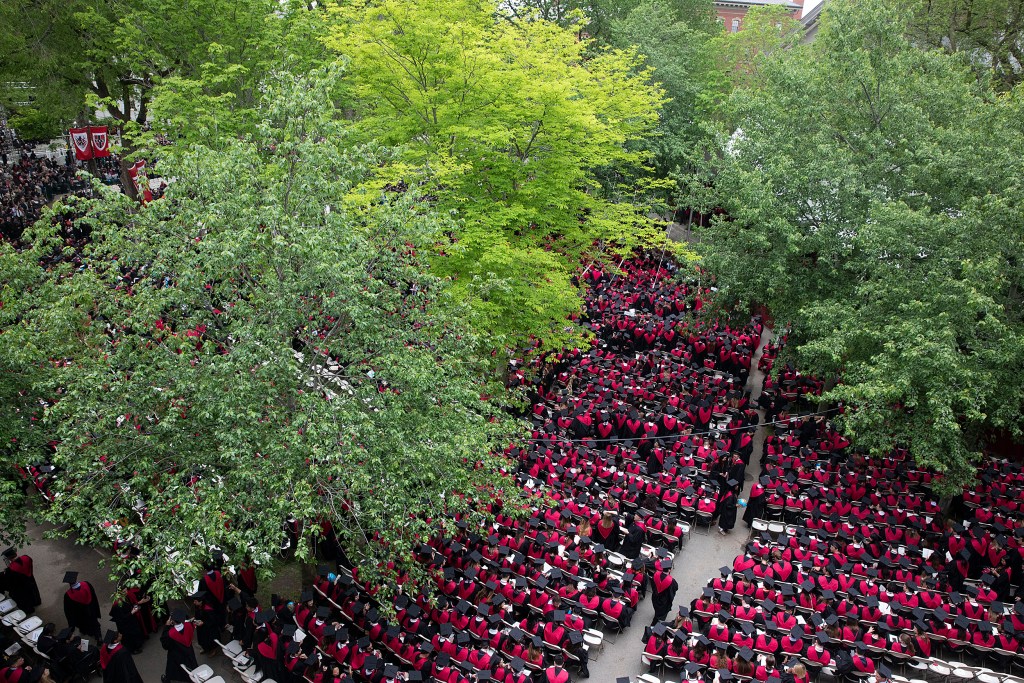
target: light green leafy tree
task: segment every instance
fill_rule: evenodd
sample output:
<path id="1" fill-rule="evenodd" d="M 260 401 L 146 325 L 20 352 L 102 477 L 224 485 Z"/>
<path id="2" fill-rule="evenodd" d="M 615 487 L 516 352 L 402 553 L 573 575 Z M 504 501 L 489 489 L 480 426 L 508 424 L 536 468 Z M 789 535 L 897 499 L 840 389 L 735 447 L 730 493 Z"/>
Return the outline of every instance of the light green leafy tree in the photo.
<path id="1" fill-rule="evenodd" d="M 39 223 L 30 248 L 18 254 L 3 246 L 1 358 L 40 395 L 58 399 L 43 415 L 41 426 L 58 442 L 53 460 L 59 471 L 56 499 L 44 516 L 84 543 L 109 544 L 114 537 L 137 544 L 139 556 L 115 560 L 115 569 L 133 570 L 135 582 L 153 581 L 158 598 L 179 597 L 214 546 L 238 560 L 249 554 L 265 568 L 284 538 L 281 526 L 289 514 L 308 523 L 331 522 L 366 578 L 385 581 L 418 543 L 476 505 L 474 498 L 515 500 L 515 485 L 500 472 L 508 463 L 497 451 L 517 432 L 503 388 L 487 380 L 490 359 L 474 355 L 479 345 L 448 306 L 438 309 L 441 281 L 426 273 L 420 257 L 447 225 L 410 193 L 380 192 L 371 203 L 348 201 L 351 190 L 391 156 L 388 149 L 355 143 L 332 97 L 339 75 L 318 70 L 305 78 L 283 75 L 264 84 L 255 133 L 211 148 L 199 145 L 168 147 L 158 168 L 173 180 L 165 198 L 142 207 L 115 192 L 77 206 L 92 237 L 75 264 L 48 222 Z M 308 535 L 298 553 L 309 559 Z"/>
<path id="2" fill-rule="evenodd" d="M 644 192 L 632 180 L 642 176 L 647 156 L 630 146 L 655 130 L 663 95 L 640 68 L 636 51 L 607 49 L 593 51 L 571 31 L 544 20 L 509 22 L 499 17 L 493 4 L 468 0 L 420 3 L 401 0 L 349 3 L 337 11 L 339 22 L 330 44 L 351 60 L 347 86 L 356 100 L 354 115 L 362 135 L 401 147 L 403 165 L 386 169 L 381 182 L 406 182 L 458 221 L 458 228 L 433 247 L 432 271 L 448 279 L 453 299 L 471 303 L 474 328 L 484 331 L 492 349 L 521 344 L 533 337 L 554 348 L 578 337 L 578 330 L 566 323 L 567 316 L 580 310 L 580 294 L 571 281 L 575 271 L 613 245 L 620 250 L 660 236 L 633 201 Z"/>
<path id="3" fill-rule="evenodd" d="M 841 422 L 855 442 L 877 452 L 906 444 L 920 463 L 947 473 L 946 486 L 952 490 L 972 477 L 972 460 L 994 427 L 1020 434 L 1022 328 L 1020 100 L 1020 93 L 998 98 L 977 83 L 964 62 L 941 52 L 920 50 L 904 37 L 905 15 L 893 2 L 846 0 L 828 5 L 815 43 L 777 53 L 761 64 L 761 88 L 735 90 L 730 104 L 738 116 L 738 130 L 724 132 L 704 175 L 690 186 L 706 209 L 717 205 L 727 212 L 704 233 L 705 265 L 716 275 L 724 302 L 765 303 L 777 321 L 795 326 L 790 350 L 801 368 L 838 381 L 825 396 L 849 406 Z"/>

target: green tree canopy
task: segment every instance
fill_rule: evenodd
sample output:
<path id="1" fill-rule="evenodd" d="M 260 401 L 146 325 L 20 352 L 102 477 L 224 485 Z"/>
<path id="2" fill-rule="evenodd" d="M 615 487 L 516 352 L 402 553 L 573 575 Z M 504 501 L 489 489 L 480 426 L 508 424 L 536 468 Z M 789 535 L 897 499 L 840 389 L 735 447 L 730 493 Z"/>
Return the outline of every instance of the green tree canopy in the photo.
<path id="1" fill-rule="evenodd" d="M 654 172 L 662 179 L 675 172 L 691 169 L 694 163 L 693 156 L 701 152 L 700 142 L 707 136 L 704 121 L 708 114 L 707 104 L 714 77 L 714 51 L 715 37 L 721 31 L 718 22 L 703 22 L 704 12 L 684 13 L 667 0 L 642 0 L 624 18 L 612 21 L 611 34 L 614 44 L 623 48 L 635 46 L 653 72 L 652 76 L 664 90 L 668 99 L 663 108 L 656 134 L 647 141 L 654 155 Z"/>
<path id="2" fill-rule="evenodd" d="M 970 462 L 988 428 L 1006 427 L 1020 434 L 1022 337 L 1021 314 L 1021 93 L 999 98 L 978 85 L 964 62 L 941 52 L 917 49 L 904 35 L 905 15 L 893 2 L 846 0 L 828 5 L 815 43 L 775 54 L 762 63 L 760 89 L 739 89 L 731 96 L 740 128 L 723 136 L 705 175 L 691 186 L 706 208 L 721 206 L 728 215 L 714 222 L 704 236 L 705 265 L 715 274 L 726 301 L 766 303 L 778 322 L 795 326 L 791 349 L 801 368 L 840 380 L 825 396 L 850 406 L 842 421 L 855 442 L 880 452 L 899 444 L 909 446 L 919 462 L 948 473 L 951 487 L 965 481 L 973 471 Z"/>
<path id="3" fill-rule="evenodd" d="M 208 1 L 187 6 L 155 0 L 72 0 L 68 2 L 13 0 L 0 4 L 0 24 L 6 29 L 0 43 L 5 58 L 0 62 L 0 82 L 28 83 L 32 102 L 27 108 L 19 104 L 27 91 L 0 88 L 0 103 L 28 122 L 44 123 L 51 132 L 56 122 L 90 119 L 97 108 L 109 115 L 113 129 L 128 134 L 124 141 L 129 152 L 134 152 L 143 123 L 151 122 L 156 133 L 176 139 L 183 136 L 211 144 L 217 133 L 226 138 L 243 131 L 251 133 L 259 83 L 272 70 L 290 61 L 293 68 L 302 72 L 317 64 L 325 49 L 318 39 L 323 12 L 311 10 L 297 0 L 281 3 L 274 0 Z"/>
<path id="4" fill-rule="evenodd" d="M 980 76 L 993 79 L 998 89 L 1007 90 L 1020 83 L 1024 77 L 1024 0 L 915 0 L 906 6 L 910 12 L 909 33 L 912 39 L 928 47 L 966 55 Z"/>
<path id="5" fill-rule="evenodd" d="M 235 559 L 250 555 L 264 564 L 283 540 L 282 524 L 288 515 L 311 522 L 330 521 L 368 578 L 387 578 L 387 561 L 405 559 L 418 542 L 471 506 L 481 490 L 488 501 L 516 496 L 500 471 L 507 461 L 494 453 L 515 433 L 501 386 L 487 383 L 472 335 L 437 305 L 440 281 L 426 274 L 419 257 L 445 227 L 410 193 L 382 193 L 353 209 L 345 199 L 373 168 L 390 160 L 388 149 L 356 145 L 331 98 L 338 74 L 317 72 L 306 78 L 280 77 L 265 84 L 256 134 L 211 147 L 168 148 L 159 169 L 173 180 L 164 199 L 142 207 L 115 192 L 78 206 L 91 237 L 76 264 L 49 223 L 39 223 L 30 249 L 20 253 L 2 246 L 0 357 L 39 395 L 59 398 L 43 415 L 42 426 L 56 437 L 60 487 L 45 516 L 84 542 L 106 544 L 114 537 L 132 540 L 142 552 L 115 565 L 138 572 L 132 580 L 154 583 L 158 597 L 177 597 L 215 545 Z"/>
<path id="6" fill-rule="evenodd" d="M 499 17 L 492 3 L 466 0 L 421 3 L 402 0 L 349 3 L 338 10 L 339 23 L 330 44 L 351 59 L 348 84 L 356 103 L 354 115 L 364 136 L 401 146 L 404 166 L 387 170 L 386 182 L 426 183 L 420 191 L 434 199 L 439 210 L 455 216 L 460 226 L 434 247 L 434 273 L 450 278 L 454 298 L 471 303 L 475 328 L 485 331 L 494 347 L 518 344 L 533 336 L 552 346 L 559 346 L 577 331 L 566 327 L 566 316 L 579 310 L 581 299 L 569 280 L 598 244 L 627 248 L 641 240 L 658 239 L 640 208 L 631 203 L 638 191 L 634 182 L 647 158 L 630 144 L 652 133 L 657 123 L 663 95 L 639 66 L 639 58 L 633 50 L 600 49 L 593 51 L 571 31 L 544 20 L 509 22 Z"/>

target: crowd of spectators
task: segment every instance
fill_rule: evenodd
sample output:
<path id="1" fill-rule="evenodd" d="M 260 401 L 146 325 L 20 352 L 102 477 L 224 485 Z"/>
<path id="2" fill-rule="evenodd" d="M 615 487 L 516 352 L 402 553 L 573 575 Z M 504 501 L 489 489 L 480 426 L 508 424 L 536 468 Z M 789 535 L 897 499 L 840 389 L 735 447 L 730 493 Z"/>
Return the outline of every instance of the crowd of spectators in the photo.
<path id="1" fill-rule="evenodd" d="M 74 164 L 62 164 L 48 157 L 39 157 L 29 148 L 21 151 L 17 160 L 10 158 L 6 164 L 0 166 L 0 237 L 10 241 L 17 241 L 25 229 L 37 221 L 43 208 L 58 196 L 82 189 L 85 184 L 74 176 L 77 170 Z"/>

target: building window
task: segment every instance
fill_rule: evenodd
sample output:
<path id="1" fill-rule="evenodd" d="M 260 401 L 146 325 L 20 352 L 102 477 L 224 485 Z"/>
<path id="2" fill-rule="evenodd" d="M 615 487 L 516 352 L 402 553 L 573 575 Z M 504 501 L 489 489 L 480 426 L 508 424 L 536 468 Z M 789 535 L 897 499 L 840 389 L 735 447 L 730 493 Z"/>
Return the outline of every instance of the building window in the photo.
<path id="1" fill-rule="evenodd" d="M 731 32 L 735 33 L 739 31 L 740 23 L 740 18 L 733 18 L 731 24 Z"/>

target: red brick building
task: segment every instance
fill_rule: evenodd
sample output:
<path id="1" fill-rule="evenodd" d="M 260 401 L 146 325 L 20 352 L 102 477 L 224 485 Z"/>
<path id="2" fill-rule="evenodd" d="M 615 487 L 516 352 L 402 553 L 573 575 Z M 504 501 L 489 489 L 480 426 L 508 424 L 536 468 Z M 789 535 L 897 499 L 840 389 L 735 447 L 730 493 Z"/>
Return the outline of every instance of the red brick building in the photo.
<path id="1" fill-rule="evenodd" d="M 780 5 L 792 10 L 794 18 L 800 18 L 804 0 L 715 0 L 713 4 L 718 16 L 725 26 L 726 31 L 737 31 L 742 29 L 744 17 L 749 9 L 760 6 L 775 6 Z"/>

